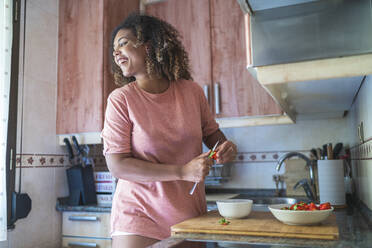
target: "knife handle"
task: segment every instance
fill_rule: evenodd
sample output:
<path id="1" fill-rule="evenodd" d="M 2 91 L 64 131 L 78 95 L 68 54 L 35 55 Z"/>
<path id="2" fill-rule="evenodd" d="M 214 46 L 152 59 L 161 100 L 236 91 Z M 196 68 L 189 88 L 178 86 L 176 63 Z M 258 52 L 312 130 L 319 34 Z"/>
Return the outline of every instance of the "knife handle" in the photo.
<path id="1" fill-rule="evenodd" d="M 78 155 L 82 155 L 81 156 L 83 155 L 82 150 L 80 147 L 80 146 L 75 136 L 72 136 L 72 140 L 77 151 L 78 151 Z"/>
<path id="2" fill-rule="evenodd" d="M 328 160 L 333 160 L 333 154 L 332 143 L 329 143 L 327 146 L 327 156 Z"/>
<path id="3" fill-rule="evenodd" d="M 68 138 L 64 138 L 63 140 L 66 145 L 69 156 L 70 162 L 74 157 L 74 156 L 71 144 Z"/>
<path id="4" fill-rule="evenodd" d="M 319 148 L 316 149 L 317 153 L 318 160 L 324 159 L 322 157 L 322 150 Z"/>
<path id="5" fill-rule="evenodd" d="M 196 181 L 193 187 L 190 191 L 189 193 L 191 196 L 194 192 L 198 183 Z"/>

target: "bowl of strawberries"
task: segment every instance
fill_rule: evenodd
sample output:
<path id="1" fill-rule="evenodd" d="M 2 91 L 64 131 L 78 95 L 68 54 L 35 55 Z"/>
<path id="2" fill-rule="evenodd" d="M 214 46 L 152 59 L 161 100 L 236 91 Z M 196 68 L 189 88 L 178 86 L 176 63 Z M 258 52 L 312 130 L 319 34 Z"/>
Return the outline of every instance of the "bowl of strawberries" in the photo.
<path id="1" fill-rule="evenodd" d="M 322 222 L 327 219 L 334 209 L 329 202 L 318 204 L 312 203 L 306 203 L 302 201 L 291 205 L 287 204 L 279 204 L 271 205 L 268 207 L 271 212 L 275 218 L 284 223 L 290 225 L 314 225 Z"/>

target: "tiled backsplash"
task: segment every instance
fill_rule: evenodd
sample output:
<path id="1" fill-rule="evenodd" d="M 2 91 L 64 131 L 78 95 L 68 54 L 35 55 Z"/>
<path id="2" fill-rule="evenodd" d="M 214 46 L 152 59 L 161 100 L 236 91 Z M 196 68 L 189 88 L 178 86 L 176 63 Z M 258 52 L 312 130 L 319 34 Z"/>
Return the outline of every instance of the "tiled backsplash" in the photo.
<path id="1" fill-rule="evenodd" d="M 289 152 L 294 152 L 292 151 L 261 151 L 256 152 L 238 152 L 235 161 L 234 159 L 234 163 L 248 163 L 267 162 L 277 162 L 281 156 L 282 157 L 285 154 Z M 310 153 L 311 152 L 304 150 L 298 150 L 295 152 L 300 152 L 309 157 Z"/>
<path id="2" fill-rule="evenodd" d="M 18 167 L 22 164 L 22 168 L 38 168 L 59 167 L 64 167 L 73 165 L 69 160 L 68 154 L 28 154 L 24 153 L 22 154 L 17 154 L 16 159 L 16 166 Z M 102 145 L 90 145 L 89 148 L 90 150 L 89 155 L 93 160 L 95 167 L 100 168 L 107 168 L 106 164 L 105 159 L 102 153 Z M 75 163 L 80 163 L 80 159 L 76 159 Z"/>
<path id="3" fill-rule="evenodd" d="M 354 160 L 372 160 L 372 138 L 370 138 L 363 143 L 364 144 L 357 145 L 351 148 L 351 159 Z"/>
<path id="4" fill-rule="evenodd" d="M 67 154 L 62 154 L 17 154 L 16 159 L 16 166 L 19 167 L 22 161 L 22 167 L 25 168 L 36 168 L 41 167 L 45 168 L 52 167 L 61 167 L 70 166 L 72 165 Z M 106 167 L 105 161 L 103 156 L 95 155 L 96 156 L 92 156 L 95 167 Z M 79 160 L 76 161 L 79 162 Z"/>

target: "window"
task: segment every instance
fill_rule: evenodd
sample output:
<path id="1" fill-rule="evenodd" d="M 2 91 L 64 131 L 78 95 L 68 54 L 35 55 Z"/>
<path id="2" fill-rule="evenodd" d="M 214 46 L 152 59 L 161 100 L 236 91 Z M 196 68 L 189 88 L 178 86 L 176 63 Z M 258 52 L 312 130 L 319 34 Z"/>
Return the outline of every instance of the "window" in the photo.
<path id="1" fill-rule="evenodd" d="M 7 228 L 9 225 L 11 204 L 10 200 L 11 194 L 14 190 L 15 168 L 16 142 L 17 110 L 18 78 L 19 32 L 19 20 L 20 0 L 3 0 L 0 4 L 0 37 L 2 37 L 0 40 L 0 78 L 0 241 L 7 240 Z"/>

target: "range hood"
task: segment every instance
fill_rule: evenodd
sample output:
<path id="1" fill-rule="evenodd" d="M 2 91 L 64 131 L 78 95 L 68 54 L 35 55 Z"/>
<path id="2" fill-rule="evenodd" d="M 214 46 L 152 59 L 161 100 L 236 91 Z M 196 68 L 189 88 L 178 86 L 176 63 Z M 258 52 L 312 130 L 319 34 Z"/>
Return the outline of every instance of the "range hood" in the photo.
<path id="1" fill-rule="evenodd" d="M 310 113 L 324 117 L 328 113 L 333 117 L 349 110 L 353 99 L 365 75 L 372 75 L 372 0 L 237 0 L 246 16 L 248 44 L 249 49 L 247 55 L 248 69 L 267 90 L 294 122 L 298 115 Z M 318 100 L 323 99 L 323 104 L 314 104 L 311 99 Z M 300 96 L 308 100 L 302 102 Z M 333 103 L 326 106 L 328 100 Z"/>

